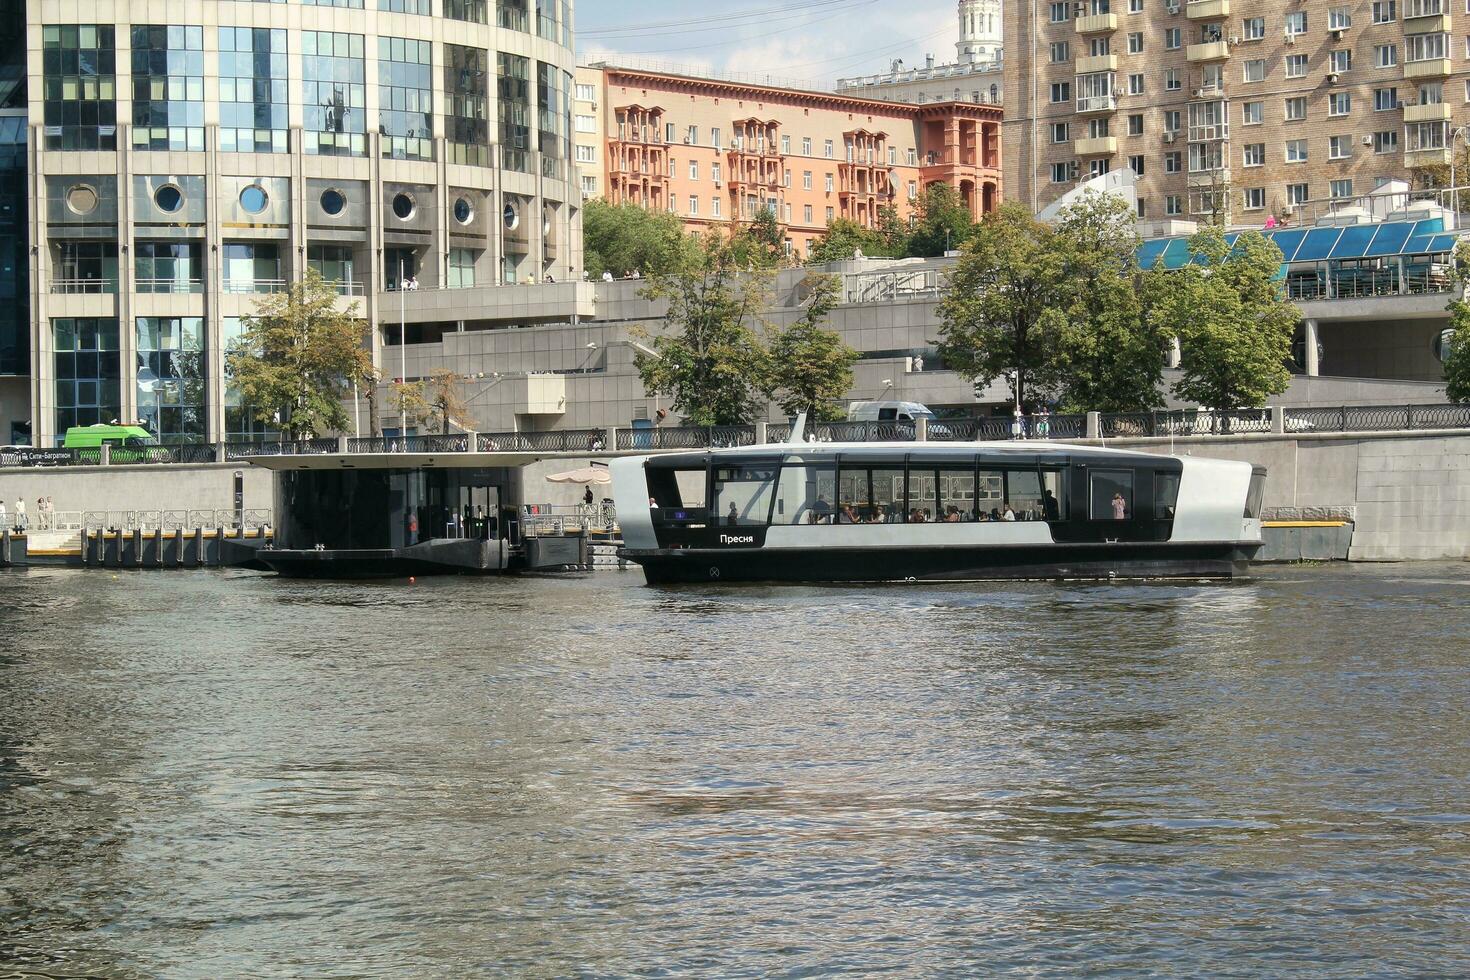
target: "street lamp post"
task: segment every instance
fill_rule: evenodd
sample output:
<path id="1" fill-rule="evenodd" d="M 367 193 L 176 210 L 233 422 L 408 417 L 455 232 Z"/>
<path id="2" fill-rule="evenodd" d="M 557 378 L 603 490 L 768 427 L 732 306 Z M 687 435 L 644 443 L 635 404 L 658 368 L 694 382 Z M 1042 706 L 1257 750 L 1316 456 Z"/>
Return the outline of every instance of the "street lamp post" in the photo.
<path id="1" fill-rule="evenodd" d="M 1455 218 L 1455 227 L 1458 231 L 1459 225 L 1458 185 L 1456 178 L 1456 145 L 1462 138 L 1466 140 L 1466 145 L 1470 147 L 1470 125 L 1459 127 L 1452 132 L 1450 141 L 1451 157 L 1450 170 L 1452 205 Z"/>

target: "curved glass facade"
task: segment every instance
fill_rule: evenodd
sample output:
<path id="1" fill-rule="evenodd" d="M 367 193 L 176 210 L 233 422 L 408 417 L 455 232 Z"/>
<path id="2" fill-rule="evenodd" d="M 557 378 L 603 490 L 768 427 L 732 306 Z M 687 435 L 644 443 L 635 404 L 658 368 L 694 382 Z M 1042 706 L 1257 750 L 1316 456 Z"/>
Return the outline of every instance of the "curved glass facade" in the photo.
<path id="1" fill-rule="evenodd" d="M 0 316 L 0 372 L 29 373 L 36 441 L 53 443 L 72 420 L 101 413 L 146 422 L 164 439 L 216 442 L 271 428 L 244 418 L 224 376 L 225 327 L 253 314 L 259 300 L 315 269 L 335 283 L 344 307 L 353 303 L 376 350 L 389 323 L 396 327 L 402 268 L 422 292 L 570 278 L 579 262 L 579 195 L 570 159 L 571 6 L 561 0 L 441 0 L 272 0 L 192 6 L 182 23 L 159 24 L 153 0 L 121 0 L 107 9 L 110 22 L 51 23 L 42 4 L 25 5 L 18 24 L 42 39 L 25 64 L 40 90 L 25 94 L 25 71 L 0 72 L 0 96 L 23 105 L 34 127 L 39 174 L 16 173 L 20 190 L 28 178 L 43 186 L 36 267 L 42 301 L 12 326 Z M 74 364 L 76 323 L 115 323 L 120 378 L 80 378 Z M 16 125 L 12 163 L 25 164 L 26 125 Z M 544 219 L 507 225 L 495 219 L 507 209 Z M 13 222 L 17 245 L 27 243 L 23 208 Z M 13 272 L 18 297 L 26 296 L 24 272 Z M 69 386 L 58 385 L 64 352 Z M 0 172 L 0 210 L 8 185 Z"/>

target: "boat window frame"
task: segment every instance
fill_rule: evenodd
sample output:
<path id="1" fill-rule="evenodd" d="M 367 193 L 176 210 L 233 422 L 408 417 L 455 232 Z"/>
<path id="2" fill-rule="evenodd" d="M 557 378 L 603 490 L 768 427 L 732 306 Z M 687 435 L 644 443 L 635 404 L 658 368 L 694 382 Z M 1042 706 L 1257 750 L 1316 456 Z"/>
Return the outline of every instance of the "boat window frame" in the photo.
<path id="1" fill-rule="evenodd" d="M 727 461 L 709 456 L 706 474 L 706 509 L 710 516 L 709 527 L 720 527 L 751 528 L 760 527 L 769 529 L 773 524 L 772 519 L 785 460 L 784 456 L 759 459 L 735 457 Z M 726 525 L 717 502 L 714 473 L 721 468 L 736 469 L 755 468 L 768 466 L 772 472 L 767 491 L 768 499 L 764 523 Z"/>

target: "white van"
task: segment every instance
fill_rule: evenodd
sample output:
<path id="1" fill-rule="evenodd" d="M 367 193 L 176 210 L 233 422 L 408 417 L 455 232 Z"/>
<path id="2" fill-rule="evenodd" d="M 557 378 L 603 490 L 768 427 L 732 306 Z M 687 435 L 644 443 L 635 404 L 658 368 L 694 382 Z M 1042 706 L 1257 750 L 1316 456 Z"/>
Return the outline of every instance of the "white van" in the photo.
<path id="1" fill-rule="evenodd" d="M 849 404 L 848 415 L 849 421 L 906 421 L 911 422 L 920 417 L 933 421 L 936 415 L 922 403 L 904 401 L 857 401 Z"/>

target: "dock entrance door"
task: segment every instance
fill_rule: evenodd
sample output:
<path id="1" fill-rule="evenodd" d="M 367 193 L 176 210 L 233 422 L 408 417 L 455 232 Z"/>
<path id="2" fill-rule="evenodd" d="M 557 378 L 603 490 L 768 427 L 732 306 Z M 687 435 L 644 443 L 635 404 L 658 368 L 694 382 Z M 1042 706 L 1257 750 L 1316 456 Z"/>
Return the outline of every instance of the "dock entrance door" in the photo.
<path id="1" fill-rule="evenodd" d="M 495 540 L 506 536 L 506 531 L 503 527 L 500 509 L 500 487 L 488 484 L 463 485 L 458 488 L 458 509 L 462 516 L 464 536 L 484 540 Z"/>

